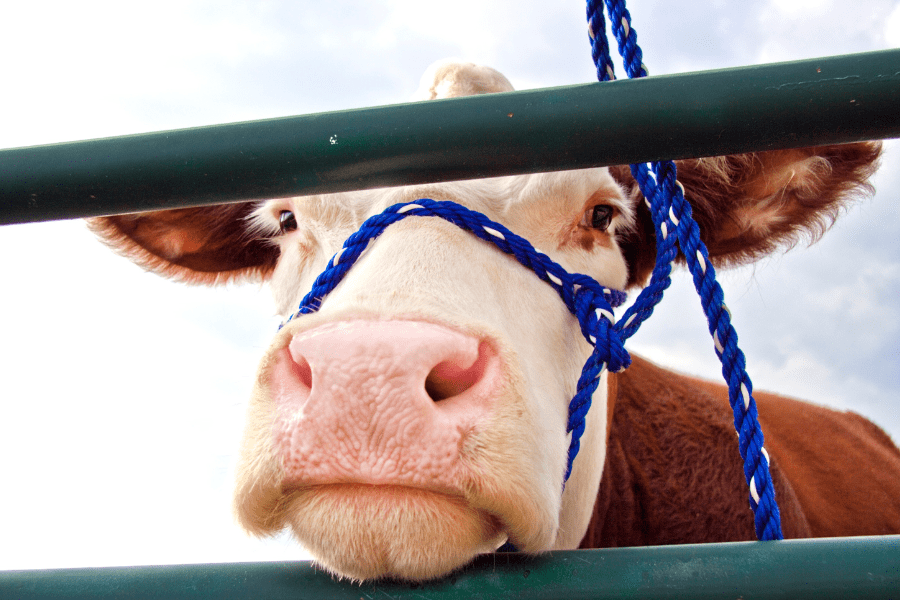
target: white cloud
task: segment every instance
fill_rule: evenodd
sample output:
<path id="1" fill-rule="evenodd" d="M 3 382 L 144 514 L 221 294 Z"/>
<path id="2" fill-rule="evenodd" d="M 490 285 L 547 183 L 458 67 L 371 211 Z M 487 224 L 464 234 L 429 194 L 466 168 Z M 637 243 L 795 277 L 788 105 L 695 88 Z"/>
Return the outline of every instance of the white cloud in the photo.
<path id="1" fill-rule="evenodd" d="M 775 62 L 859 52 L 884 48 L 884 42 L 880 34 L 884 26 L 884 21 L 895 7 L 894 0 L 870 0 L 864 3 L 856 3 L 851 10 L 835 0 L 770 0 L 759 14 L 757 46 L 759 62 Z"/>
<path id="2" fill-rule="evenodd" d="M 259 559 L 304 555 L 284 541 L 257 544 L 246 538 L 230 518 L 230 466 L 238 441 L 256 361 L 274 327 L 266 293 L 253 286 L 221 291 L 165 285 L 107 251 L 76 221 L 4 228 L 0 237 L 0 253 L 11 258 L 0 269 L 4 281 L 19 283 L 4 290 L 1 357 L 4 407 L 0 427 L 0 453 L 5 480 L 19 482 L 0 502 L 0 514 L 32 516 L 3 520 L 5 544 L 0 549 L 0 568 L 25 568 Z M 197 318 L 198 310 L 247 323 L 233 334 L 208 327 L 222 317 Z M 245 329 L 257 332 L 247 340 Z"/>
<path id="3" fill-rule="evenodd" d="M 147 108 L 169 97 L 203 97 L 207 104 L 226 95 L 227 82 L 222 78 L 228 70 L 271 59 L 285 51 L 284 33 L 255 2 L 253 9 L 243 3 L 181 2 L 166 0 L 151 5 L 96 0 L 84 2 L 47 2 L 7 3 L 0 11 L 0 51 L 5 56 L 27 57 L 3 63 L 4 80 L 15 83 L 0 99 L 0 112 L 6 116 L 0 129 L 0 147 L 131 133 L 156 127 L 146 116 Z M 171 113 L 165 127 L 186 126 L 199 123 L 181 122 Z M 10 115 L 41 114 L 41 119 L 9 118 Z"/>
<path id="4" fill-rule="evenodd" d="M 900 47 L 900 4 L 898 4 L 885 21 L 884 31 L 885 41 L 888 47 Z"/>
<path id="5" fill-rule="evenodd" d="M 836 4 L 836 0 L 772 0 L 769 5 L 773 12 L 781 17 L 794 20 L 798 19 L 807 18 L 812 15 L 824 13 L 834 9 Z"/>
<path id="6" fill-rule="evenodd" d="M 449 5 L 409 0 L 387 0 L 388 16 L 382 24 L 380 31 L 389 36 L 418 35 L 427 35 L 429 41 L 455 48 L 462 59 L 496 65 L 510 49 L 516 52 L 529 52 L 533 50 L 524 46 L 524 40 L 543 42 L 539 17 L 548 18 L 548 13 L 554 14 L 559 10 L 544 3 L 528 2 L 486 2 L 479 0 L 460 0 Z M 516 40 L 519 34 L 525 39 Z"/>

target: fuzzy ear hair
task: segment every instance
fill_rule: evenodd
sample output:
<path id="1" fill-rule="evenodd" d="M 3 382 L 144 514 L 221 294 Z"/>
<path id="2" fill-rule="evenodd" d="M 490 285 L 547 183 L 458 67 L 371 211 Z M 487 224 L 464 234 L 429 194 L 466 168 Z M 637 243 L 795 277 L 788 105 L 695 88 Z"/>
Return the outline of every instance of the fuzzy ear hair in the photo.
<path id="1" fill-rule="evenodd" d="M 513 91 L 513 87 L 505 76 L 492 68 L 452 59 L 446 59 L 432 64 L 426 71 L 422 77 L 419 89 L 414 96 L 413 100 L 428 100 L 493 93 Z"/>
<path id="2" fill-rule="evenodd" d="M 279 253 L 278 248 L 260 237 L 252 235 L 247 228 L 247 218 L 253 210 L 254 203 L 241 203 L 140 213 L 94 218 L 88 220 L 89 228 L 113 249 L 149 271 L 183 282 L 213 285 L 244 279 L 263 279 L 274 269 Z"/>
<path id="3" fill-rule="evenodd" d="M 678 179 L 684 186 L 703 240 L 715 265 L 728 267 L 751 262 L 782 248 L 790 248 L 805 236 L 813 243 L 829 228 L 841 211 L 858 198 L 869 196 L 874 191 L 868 181 L 877 169 L 881 152 L 881 142 L 863 142 L 851 144 L 771 151 L 676 161 Z M 629 287 L 645 285 L 655 263 L 655 231 L 643 197 L 627 166 L 610 167 L 611 174 L 629 194 L 638 214 L 638 225 L 620 241 L 629 267 Z"/>

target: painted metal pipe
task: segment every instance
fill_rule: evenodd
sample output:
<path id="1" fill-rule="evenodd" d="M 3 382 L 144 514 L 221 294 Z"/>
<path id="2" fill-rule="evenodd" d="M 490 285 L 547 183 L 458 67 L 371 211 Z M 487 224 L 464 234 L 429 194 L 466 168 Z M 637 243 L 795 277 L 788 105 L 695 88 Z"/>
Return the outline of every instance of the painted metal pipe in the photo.
<path id="1" fill-rule="evenodd" d="M 0 224 L 49 220 L 368 188 L 742 152 L 900 137 L 900 49 L 749 67 L 362 109 L 0 151 Z"/>
<path id="2" fill-rule="evenodd" d="M 309 562 L 165 566 L 0 572 L 0 597 L 20 600 L 137 599 L 189 598 L 197 600 L 278 599 L 463 599 L 630 598 L 703 600 L 719 598 L 816 600 L 896 598 L 900 592 L 900 536 L 755 542 L 552 552 L 538 557 L 515 554 L 484 555 L 464 570 L 434 582 L 419 584 L 389 582 L 360 584 L 336 581 Z"/>

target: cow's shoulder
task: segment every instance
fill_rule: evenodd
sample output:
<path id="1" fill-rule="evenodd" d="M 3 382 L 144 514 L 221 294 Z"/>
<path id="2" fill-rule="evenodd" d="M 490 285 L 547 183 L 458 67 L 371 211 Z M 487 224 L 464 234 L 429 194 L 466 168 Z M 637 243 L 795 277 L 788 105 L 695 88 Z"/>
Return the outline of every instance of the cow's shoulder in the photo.
<path id="1" fill-rule="evenodd" d="M 753 520 L 726 388 L 669 371 L 639 357 L 634 357 L 628 371 L 615 376 L 615 395 L 606 461 L 593 519 L 581 547 L 601 547 L 755 540 Z M 773 458 L 772 471 L 786 535 L 793 537 L 809 536 L 808 526 L 796 497 L 777 460 Z"/>
<path id="2" fill-rule="evenodd" d="M 838 410 L 763 391 L 754 393 L 768 453 L 787 479 L 808 523 L 811 537 L 822 537 L 899 534 L 900 527 L 900 451 L 888 435 L 874 423 L 856 413 Z M 727 401 L 727 389 L 722 385 L 695 379 L 696 385 L 723 401 Z M 776 485 L 776 495 L 782 491 Z"/>
<path id="3" fill-rule="evenodd" d="M 813 537 L 899 534 L 900 529 L 900 451 L 887 434 L 869 420 L 855 413 L 839 411 L 765 392 L 755 393 L 768 451 L 777 459 L 782 470 L 789 479 L 808 519 Z"/>

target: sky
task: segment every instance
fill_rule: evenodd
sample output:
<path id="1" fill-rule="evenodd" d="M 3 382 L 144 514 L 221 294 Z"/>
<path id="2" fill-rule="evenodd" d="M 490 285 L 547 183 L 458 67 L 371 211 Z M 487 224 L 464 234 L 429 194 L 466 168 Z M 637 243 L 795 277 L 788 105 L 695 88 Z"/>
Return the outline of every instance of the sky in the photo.
<path id="1" fill-rule="evenodd" d="M 304 559 L 305 551 L 285 536 L 264 542 L 246 537 L 230 516 L 231 472 L 256 364 L 278 323 L 267 290 L 259 285 L 193 288 L 158 279 L 109 252 L 77 220 L 0 227 L 0 531 L 0 569 Z M 144 3 L 30 1 L 0 6 L 0 55 L 11 57 L 0 64 L 0 149 L 401 102 L 410 98 L 428 64 L 450 56 L 494 66 L 520 90 L 593 81 L 582 3 L 535 0 L 458 0 L 451 4 L 412 0 L 255 2 L 175 0 Z M 889 141 L 873 199 L 851 207 L 821 241 L 721 275 L 754 386 L 865 414 L 900 441 L 900 355 L 900 249 L 895 242 L 900 192 L 900 144 Z M 629 6 L 650 73 L 676 73 L 900 47 L 900 1 L 857 0 L 851 16 L 837 0 L 767 0 L 757 1 L 633 0 Z M 715 379 L 720 371 L 690 279 L 680 274 L 655 314 L 629 343 L 630 350 L 682 371 Z"/>

